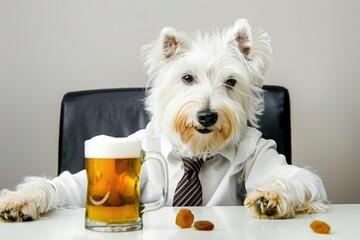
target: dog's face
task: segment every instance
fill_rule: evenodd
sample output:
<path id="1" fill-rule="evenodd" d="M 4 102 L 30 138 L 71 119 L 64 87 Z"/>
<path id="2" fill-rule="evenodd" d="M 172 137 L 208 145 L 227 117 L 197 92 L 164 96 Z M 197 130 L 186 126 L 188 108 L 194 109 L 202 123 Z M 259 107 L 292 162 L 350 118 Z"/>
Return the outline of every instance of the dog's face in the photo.
<path id="1" fill-rule="evenodd" d="M 221 33 L 208 34 L 202 37 L 199 33 L 192 35 L 178 32 L 171 28 L 164 28 L 161 33 L 160 39 L 154 43 L 144 47 L 144 58 L 149 76 L 149 84 L 151 88 L 148 92 L 146 102 L 147 108 L 151 115 L 153 121 L 162 132 L 182 155 L 191 156 L 216 153 L 220 149 L 239 142 L 245 131 L 248 122 L 256 126 L 256 116 L 262 112 L 262 99 L 261 88 L 264 74 L 271 52 L 268 35 L 262 32 L 258 32 L 253 35 L 247 21 L 243 19 L 235 22 L 234 26 Z"/>

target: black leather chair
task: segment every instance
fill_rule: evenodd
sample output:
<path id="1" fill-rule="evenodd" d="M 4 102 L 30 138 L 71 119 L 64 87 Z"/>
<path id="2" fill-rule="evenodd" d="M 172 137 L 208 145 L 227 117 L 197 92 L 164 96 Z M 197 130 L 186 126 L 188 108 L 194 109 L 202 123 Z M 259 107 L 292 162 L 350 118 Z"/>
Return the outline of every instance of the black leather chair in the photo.
<path id="1" fill-rule="evenodd" d="M 62 101 L 60 122 L 58 174 L 68 169 L 72 174 L 84 169 L 84 141 L 96 135 L 105 134 L 120 137 L 124 137 L 129 135 L 140 129 L 143 129 L 149 121 L 148 115 L 144 109 L 144 104 L 145 88 L 127 88 L 123 89 L 106 89 L 72 92 L 65 94 Z M 265 95 L 265 109 L 264 113 L 260 118 L 260 129 L 265 139 L 272 139 L 276 141 L 278 151 L 286 156 L 288 164 L 291 164 L 291 147 L 290 112 L 289 93 L 285 87 L 264 85 Z"/>

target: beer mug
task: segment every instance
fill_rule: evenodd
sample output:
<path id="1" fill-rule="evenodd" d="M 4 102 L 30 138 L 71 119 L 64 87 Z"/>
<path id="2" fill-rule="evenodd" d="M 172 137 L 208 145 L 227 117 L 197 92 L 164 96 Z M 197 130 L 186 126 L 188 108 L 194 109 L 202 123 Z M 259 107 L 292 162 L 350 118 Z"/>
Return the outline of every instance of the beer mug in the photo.
<path id="1" fill-rule="evenodd" d="M 142 214 L 146 211 L 155 210 L 161 208 L 167 200 L 168 176 L 166 161 L 159 153 L 153 152 L 144 152 L 141 148 L 141 141 L 129 138 L 115 138 L 103 135 L 99 135 L 89 140 L 85 141 L 85 162 L 88 184 L 86 203 L 85 228 L 96 231 L 105 231 L 110 232 L 138 230 L 142 228 Z M 160 163 L 162 182 L 160 198 L 158 201 L 150 203 L 140 203 L 140 177 L 142 165 L 147 160 L 154 160 Z"/>

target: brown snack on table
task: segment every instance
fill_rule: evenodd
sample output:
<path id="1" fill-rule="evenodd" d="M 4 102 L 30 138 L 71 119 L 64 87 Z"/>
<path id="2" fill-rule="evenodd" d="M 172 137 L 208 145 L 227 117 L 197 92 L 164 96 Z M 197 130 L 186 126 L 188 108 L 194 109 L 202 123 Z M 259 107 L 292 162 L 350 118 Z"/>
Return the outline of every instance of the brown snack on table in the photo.
<path id="1" fill-rule="evenodd" d="M 191 210 L 185 208 L 181 208 L 176 217 L 176 224 L 182 228 L 188 228 L 192 226 L 194 220 L 194 216 L 191 211 Z"/>
<path id="2" fill-rule="evenodd" d="M 331 227 L 325 222 L 317 220 L 314 220 L 310 225 L 311 228 L 314 232 L 322 234 L 329 234 L 331 229 Z"/>
<path id="3" fill-rule="evenodd" d="M 196 221 L 194 224 L 195 229 L 202 231 L 209 231 L 214 229 L 214 224 L 212 222 L 205 220 L 207 221 Z"/>

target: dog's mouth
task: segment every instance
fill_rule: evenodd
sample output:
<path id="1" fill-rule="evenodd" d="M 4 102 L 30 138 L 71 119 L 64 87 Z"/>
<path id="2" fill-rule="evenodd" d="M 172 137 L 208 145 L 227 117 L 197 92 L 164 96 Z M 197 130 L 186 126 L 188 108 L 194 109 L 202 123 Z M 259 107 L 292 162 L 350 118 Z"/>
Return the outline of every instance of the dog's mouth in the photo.
<path id="1" fill-rule="evenodd" d="M 195 128 L 196 130 L 197 131 L 202 134 L 207 134 L 213 131 L 213 130 L 208 128 L 204 128 L 200 129 L 201 128 Z"/>

